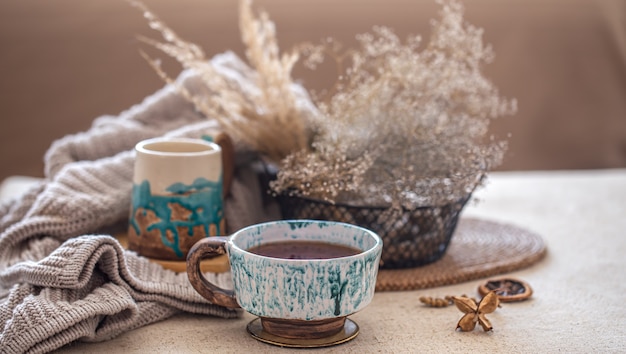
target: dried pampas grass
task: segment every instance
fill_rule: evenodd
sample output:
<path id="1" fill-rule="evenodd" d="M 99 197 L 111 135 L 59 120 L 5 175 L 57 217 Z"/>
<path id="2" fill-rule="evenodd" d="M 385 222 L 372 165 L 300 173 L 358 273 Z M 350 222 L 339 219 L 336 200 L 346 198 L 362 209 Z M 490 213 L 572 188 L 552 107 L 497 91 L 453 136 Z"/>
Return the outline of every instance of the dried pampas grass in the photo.
<path id="1" fill-rule="evenodd" d="M 152 46 L 178 61 L 184 69 L 190 69 L 200 77 L 205 87 L 203 92 L 194 94 L 178 83 L 161 68 L 159 61 L 148 56 L 145 52 L 141 52 L 143 56 L 163 80 L 175 86 L 183 96 L 194 104 L 197 110 L 209 118 L 218 120 L 224 130 L 234 138 L 241 141 L 273 162 L 278 163 L 293 151 L 298 151 L 306 148 L 308 140 L 306 117 L 310 111 L 301 109 L 291 75 L 294 64 L 298 61 L 299 55 L 296 50 L 280 56 L 274 25 L 268 18 L 267 14 L 263 12 L 256 18 L 253 13 L 250 0 L 241 0 L 240 5 L 240 30 L 247 49 L 246 56 L 253 70 L 252 81 L 257 90 L 254 95 L 243 89 L 238 81 L 223 75 L 206 57 L 201 48 L 182 39 L 142 3 L 131 0 L 131 4 L 142 11 L 151 28 L 162 33 L 163 42 L 144 37 L 138 37 L 141 41 Z"/>

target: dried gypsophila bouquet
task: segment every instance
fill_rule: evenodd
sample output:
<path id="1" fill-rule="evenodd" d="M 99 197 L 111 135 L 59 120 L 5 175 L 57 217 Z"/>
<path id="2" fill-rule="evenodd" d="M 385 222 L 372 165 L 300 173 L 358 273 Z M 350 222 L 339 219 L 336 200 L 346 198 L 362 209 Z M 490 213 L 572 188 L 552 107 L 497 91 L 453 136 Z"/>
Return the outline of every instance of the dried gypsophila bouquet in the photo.
<path id="1" fill-rule="evenodd" d="M 493 84 L 481 75 L 481 64 L 492 61 L 493 51 L 482 43 L 482 30 L 465 23 L 461 4 L 456 1 L 442 2 L 441 18 L 433 23 L 433 33 L 425 48 L 420 51 L 421 37 L 413 36 L 402 43 L 390 28 L 375 27 L 373 33 L 359 35 L 360 49 L 339 53 L 339 43 L 330 41 L 319 46 L 305 45 L 281 57 L 276 43 L 275 28 L 265 12 L 254 18 L 249 1 L 240 2 L 240 26 L 248 60 L 255 71 L 254 80 L 261 94 L 253 97 L 242 95 L 238 87 L 215 71 L 197 46 L 183 41 L 139 3 L 151 26 L 161 32 L 166 42 L 145 41 L 175 58 L 185 67 L 199 72 L 207 88 L 205 95 L 194 95 L 179 86 L 180 92 L 208 117 L 216 117 L 229 134 L 245 142 L 279 165 L 278 178 L 270 185 L 274 192 L 309 197 L 348 204 L 412 209 L 427 205 L 441 205 L 461 199 L 472 191 L 482 180 L 486 171 L 501 163 L 507 142 L 486 138 L 490 119 L 516 111 L 515 102 L 501 98 Z M 317 110 L 301 110 L 294 94 L 291 72 L 300 52 L 309 56 L 306 64 L 312 67 L 323 59 L 323 53 L 329 54 L 341 64 L 346 60 L 351 63 L 341 76 L 327 100 L 316 99 Z M 146 58 L 165 80 L 173 83 L 153 59 Z"/>
<path id="2" fill-rule="evenodd" d="M 425 48 L 420 51 L 421 37 L 412 35 L 403 44 L 390 28 L 375 27 L 372 33 L 359 35 L 360 50 L 347 52 L 351 65 L 337 83 L 336 90 L 327 102 L 319 102 L 320 115 L 315 122 L 316 131 L 310 151 L 292 153 L 284 162 L 273 187 L 276 192 L 291 190 L 298 194 L 355 205 L 402 207 L 411 210 L 419 206 L 441 205 L 457 201 L 468 195 L 481 181 L 486 171 L 501 163 L 507 143 L 486 137 L 490 120 L 499 116 L 515 113 L 516 102 L 501 98 L 493 84 L 482 75 L 481 65 L 494 59 L 491 47 L 482 44 L 482 30 L 463 22 L 463 6 L 456 1 L 442 2 L 441 18 L 433 23 L 433 33 Z M 337 44 L 332 43 L 308 47 L 310 65 L 320 61 L 321 53 L 328 52 L 335 58 L 344 59 L 337 52 Z"/>

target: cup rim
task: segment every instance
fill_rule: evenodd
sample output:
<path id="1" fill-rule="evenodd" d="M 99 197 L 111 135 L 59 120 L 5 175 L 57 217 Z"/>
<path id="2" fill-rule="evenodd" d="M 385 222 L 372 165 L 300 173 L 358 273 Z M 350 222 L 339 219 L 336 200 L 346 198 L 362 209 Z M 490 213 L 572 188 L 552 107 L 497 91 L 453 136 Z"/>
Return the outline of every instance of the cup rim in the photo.
<path id="1" fill-rule="evenodd" d="M 218 144 L 199 138 L 175 137 L 157 137 L 155 138 L 146 139 L 139 142 L 135 145 L 135 151 L 142 154 L 164 156 L 200 156 L 214 154 L 222 150 Z M 163 143 L 180 143 L 204 147 L 207 149 L 199 149 L 196 151 L 167 151 L 151 149 L 147 146 L 155 144 L 160 144 Z"/>
<path id="2" fill-rule="evenodd" d="M 306 262 L 321 263 L 337 260 L 346 260 L 363 257 L 382 249 L 383 243 L 382 239 L 378 234 L 371 230 L 358 225 L 343 222 L 323 220 L 301 219 L 289 219 L 287 220 L 283 220 L 271 221 L 250 225 L 239 230 L 229 236 L 228 243 L 239 252 L 243 253 L 250 256 L 271 260 L 278 260 L 294 264 Z M 332 224 L 356 229 L 364 232 L 371 236 L 375 242 L 371 247 L 354 255 L 349 256 L 315 259 L 294 259 L 271 257 L 249 252 L 248 250 L 238 246 L 234 241 L 237 236 L 250 230 L 265 226 L 272 224 L 284 224 L 297 223 L 313 223 L 317 224 L 322 223 L 332 223 Z"/>

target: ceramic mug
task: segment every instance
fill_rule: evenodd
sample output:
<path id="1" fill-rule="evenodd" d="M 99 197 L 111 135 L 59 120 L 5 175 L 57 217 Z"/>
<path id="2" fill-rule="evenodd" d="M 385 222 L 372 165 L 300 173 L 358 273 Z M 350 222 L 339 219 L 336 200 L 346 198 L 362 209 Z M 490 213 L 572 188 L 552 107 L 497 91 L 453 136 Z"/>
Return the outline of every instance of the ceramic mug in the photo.
<path id="1" fill-rule="evenodd" d="M 136 155 L 134 170 L 131 210 L 129 224 L 128 240 L 129 248 L 144 256 L 161 260 L 184 260 L 190 248 L 198 241 L 206 237 L 226 234 L 223 206 L 223 168 L 222 149 L 218 144 L 201 139 L 179 138 L 155 138 L 139 142 L 135 147 Z"/>
<path id="2" fill-rule="evenodd" d="M 239 307 L 260 317 L 264 330 L 276 336 L 288 338 L 323 338 L 342 330 L 347 316 L 364 308 L 371 300 L 374 294 L 379 263 L 382 250 L 382 242 L 379 236 L 371 231 L 351 224 L 328 221 L 298 220 L 284 220 L 254 225 L 241 229 L 229 237 L 203 239 L 193 246 L 187 257 L 187 271 L 191 284 L 204 297 L 213 303 L 232 308 Z M 228 253 L 233 280 L 234 290 L 228 290 L 217 287 L 206 280 L 199 269 L 200 260 Z M 336 248 L 353 249 L 346 256 L 328 256 Z M 276 253 L 264 253 L 262 247 L 273 248 Z M 298 246 L 311 254 L 299 253 Z M 295 245 L 295 249 L 289 249 L 289 245 Z"/>

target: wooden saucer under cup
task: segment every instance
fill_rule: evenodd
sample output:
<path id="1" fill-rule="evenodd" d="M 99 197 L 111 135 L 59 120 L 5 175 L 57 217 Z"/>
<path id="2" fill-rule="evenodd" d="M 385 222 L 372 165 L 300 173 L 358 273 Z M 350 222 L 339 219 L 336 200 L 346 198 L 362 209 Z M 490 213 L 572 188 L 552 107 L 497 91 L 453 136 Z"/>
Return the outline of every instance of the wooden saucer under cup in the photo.
<path id="1" fill-rule="evenodd" d="M 335 318 L 329 320 L 313 321 L 307 321 L 272 319 L 262 318 L 258 317 L 250 322 L 247 326 L 248 333 L 254 338 L 262 342 L 282 347 L 301 348 L 318 348 L 332 346 L 347 342 L 355 338 L 359 332 L 359 328 L 357 324 L 347 317 Z M 272 333 L 267 330 L 278 331 Z"/>

